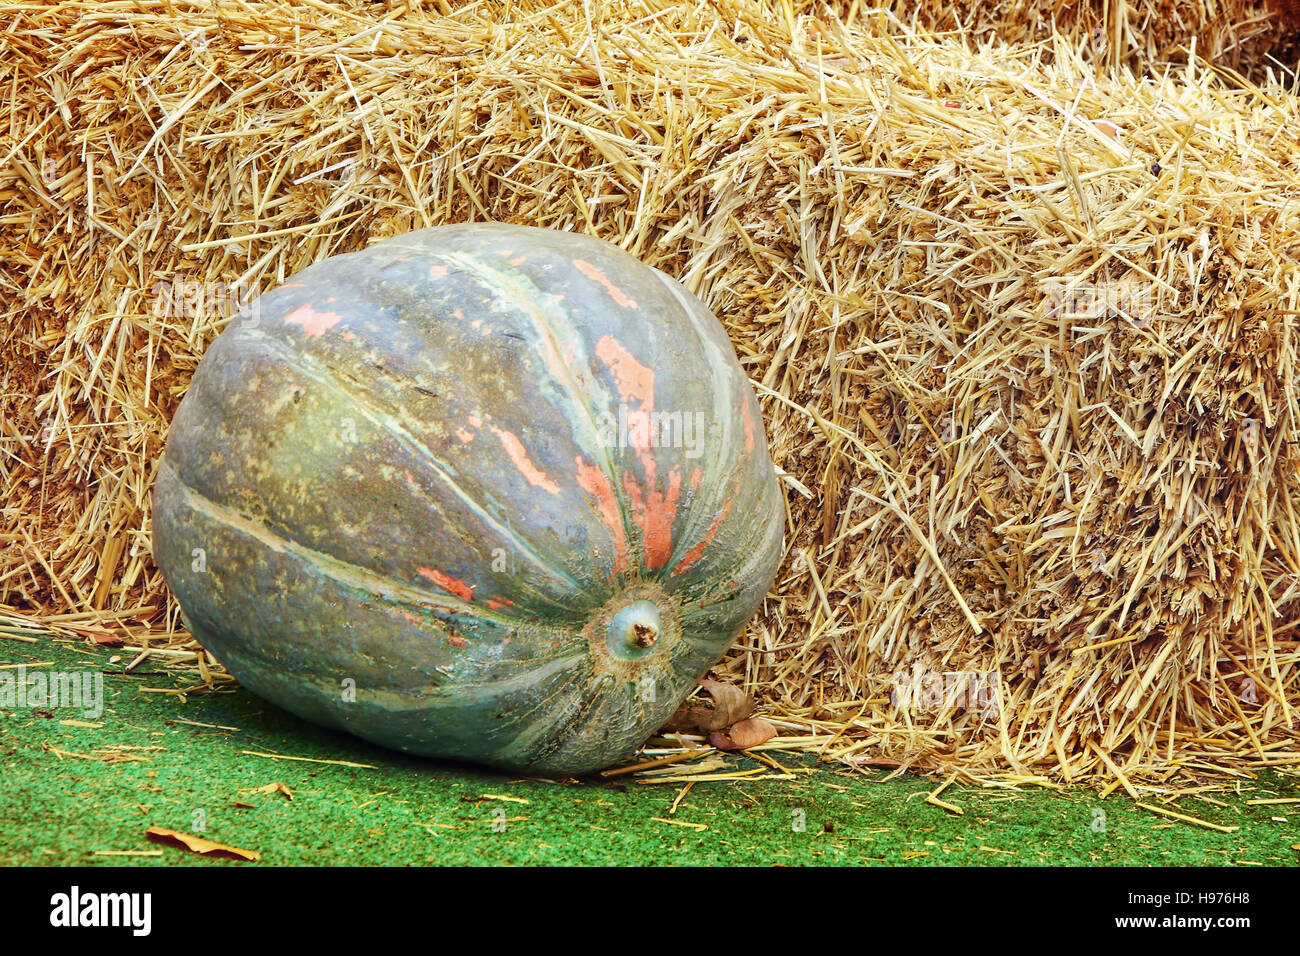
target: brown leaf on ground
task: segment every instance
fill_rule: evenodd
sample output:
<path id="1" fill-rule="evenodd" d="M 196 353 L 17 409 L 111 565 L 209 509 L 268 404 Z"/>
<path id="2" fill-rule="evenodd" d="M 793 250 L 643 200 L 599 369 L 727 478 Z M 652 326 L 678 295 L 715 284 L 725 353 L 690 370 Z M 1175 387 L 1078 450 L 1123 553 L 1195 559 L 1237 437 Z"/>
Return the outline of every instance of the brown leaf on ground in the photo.
<path id="1" fill-rule="evenodd" d="M 736 745 L 742 749 L 746 749 L 760 745 L 774 738 L 778 734 L 775 726 L 761 717 L 751 717 L 737 723 L 730 728 L 728 735 Z"/>
<path id="2" fill-rule="evenodd" d="M 776 728 L 769 722 L 761 718 L 749 718 L 733 725 L 726 733 L 712 732 L 709 736 L 710 744 L 720 750 L 744 750 L 764 743 L 776 736 Z"/>
<path id="3" fill-rule="evenodd" d="M 691 714 L 700 729 L 708 731 L 721 730 L 747 718 L 754 710 L 755 700 L 736 685 L 712 680 L 703 680 L 699 685 L 713 700 L 713 708 L 699 706 L 691 708 Z"/>
<path id="4" fill-rule="evenodd" d="M 293 793 L 286 785 L 281 782 L 275 782 L 260 787 L 252 788 L 240 788 L 240 793 L 262 793 L 266 794 L 281 793 L 289 800 L 293 800 Z"/>
<path id="5" fill-rule="evenodd" d="M 120 647 L 124 645 L 125 641 L 122 635 L 114 632 L 98 628 L 82 627 L 70 625 L 67 630 L 89 637 L 96 645 L 104 647 Z"/>
<path id="6" fill-rule="evenodd" d="M 150 841 L 180 848 L 202 855 L 257 862 L 261 859 L 261 854 L 257 851 L 238 848 L 212 841 L 190 834 L 162 827 L 152 826 L 146 830 L 146 836 Z"/>
<path id="7" fill-rule="evenodd" d="M 685 703 L 672 714 L 660 729 L 664 732 L 720 731 L 746 718 L 754 711 L 755 700 L 734 684 L 711 680 L 703 680 L 699 686 L 712 700 L 712 706 L 697 701 Z"/>

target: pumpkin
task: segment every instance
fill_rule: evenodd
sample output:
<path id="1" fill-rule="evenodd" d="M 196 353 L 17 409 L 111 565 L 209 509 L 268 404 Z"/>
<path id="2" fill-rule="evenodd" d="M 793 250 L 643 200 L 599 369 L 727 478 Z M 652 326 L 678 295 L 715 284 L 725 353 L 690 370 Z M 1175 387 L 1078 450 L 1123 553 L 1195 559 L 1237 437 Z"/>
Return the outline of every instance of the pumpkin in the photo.
<path id="1" fill-rule="evenodd" d="M 153 552 L 191 633 L 248 689 L 298 715 L 398 750 L 550 775 L 582 774 L 627 758 L 665 721 L 740 633 L 768 590 L 783 553 L 783 505 L 753 391 L 719 322 L 677 282 L 600 239 L 529 227 L 471 223 L 417 231 L 309 266 L 238 313 L 205 353 L 172 423 L 154 489 Z"/>

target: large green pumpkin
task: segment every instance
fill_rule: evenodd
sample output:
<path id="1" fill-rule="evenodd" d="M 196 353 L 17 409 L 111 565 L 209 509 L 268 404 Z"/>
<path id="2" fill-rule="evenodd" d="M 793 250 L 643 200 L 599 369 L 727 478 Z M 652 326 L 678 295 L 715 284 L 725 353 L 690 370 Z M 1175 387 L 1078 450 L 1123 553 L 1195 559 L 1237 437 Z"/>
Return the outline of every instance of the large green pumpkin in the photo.
<path id="1" fill-rule="evenodd" d="M 247 688 L 299 715 L 399 750 L 541 773 L 578 775 L 626 758 L 666 719 L 743 629 L 772 582 L 782 554 L 783 508 L 755 397 L 723 328 L 701 303 L 672 279 L 599 239 L 533 228 L 478 223 L 421 230 L 315 264 L 253 302 L 219 335 L 200 363 L 169 434 L 154 493 L 154 553 L 190 630 Z"/>

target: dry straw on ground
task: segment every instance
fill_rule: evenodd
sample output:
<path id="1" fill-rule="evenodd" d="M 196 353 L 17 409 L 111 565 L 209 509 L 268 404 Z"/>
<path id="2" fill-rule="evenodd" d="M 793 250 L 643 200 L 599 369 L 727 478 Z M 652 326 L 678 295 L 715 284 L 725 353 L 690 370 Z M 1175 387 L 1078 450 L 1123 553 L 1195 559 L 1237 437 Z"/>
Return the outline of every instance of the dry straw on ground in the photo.
<path id="1" fill-rule="evenodd" d="M 847 761 L 945 768 L 970 778 L 1091 780 L 1127 789 L 1211 770 L 1239 773 L 1300 763 L 1300 478 L 1296 471 L 1300 109 L 1284 86 L 1243 87 L 1201 64 L 1136 77 L 1123 65 L 1099 73 L 1066 41 L 970 51 L 958 41 L 913 35 L 883 13 L 839 19 L 772 2 L 473 4 L 394 11 L 377 3 L 129 2 L 1 5 L 0 59 L 5 121 L 0 182 L 4 335 L 0 416 L 0 607 L 100 641 L 126 626 L 128 644 L 184 642 L 149 554 L 149 493 L 167 424 L 198 358 L 243 292 L 269 287 L 310 262 L 410 229 L 452 220 L 497 219 L 596 233 L 680 278 L 721 316 L 758 388 L 788 494 L 791 555 L 762 614 L 720 672 L 750 681 L 789 741 Z"/>

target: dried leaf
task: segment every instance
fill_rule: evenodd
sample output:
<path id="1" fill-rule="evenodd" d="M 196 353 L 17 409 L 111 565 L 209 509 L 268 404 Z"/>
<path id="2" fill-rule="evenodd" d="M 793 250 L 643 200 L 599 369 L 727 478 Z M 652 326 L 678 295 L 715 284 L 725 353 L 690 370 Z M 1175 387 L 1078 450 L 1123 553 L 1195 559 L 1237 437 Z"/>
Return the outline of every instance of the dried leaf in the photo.
<path id="1" fill-rule="evenodd" d="M 257 862 L 261 859 L 261 854 L 256 851 L 238 848 L 212 841 L 190 834 L 166 828 L 153 826 L 147 829 L 146 836 L 150 841 L 180 848 L 202 855 Z"/>
<path id="2" fill-rule="evenodd" d="M 730 751 L 747 749 L 766 742 L 776 736 L 776 728 L 769 722 L 761 718 L 749 718 L 733 725 L 726 733 L 714 732 L 709 735 L 709 743 L 720 750 Z"/>
<path id="3" fill-rule="evenodd" d="M 274 782 L 260 787 L 252 788 L 240 788 L 240 793 L 267 793 L 265 794 L 279 793 L 283 794 L 288 800 L 293 800 L 293 793 L 286 785 L 281 782 Z"/>
<path id="4" fill-rule="evenodd" d="M 711 710 L 700 707 L 692 708 L 692 713 L 700 729 L 711 731 L 721 730 L 747 718 L 754 710 L 755 700 L 736 685 L 712 680 L 703 680 L 699 685 L 713 700 L 714 704 Z"/>
<path id="5" fill-rule="evenodd" d="M 755 705 L 753 698 L 746 694 L 737 685 L 705 679 L 699 686 L 713 701 L 713 707 L 700 703 L 685 703 L 665 723 L 661 729 L 667 732 L 714 731 L 723 729 L 749 716 Z"/>
<path id="6" fill-rule="evenodd" d="M 104 647 L 120 647 L 124 645 L 125 641 L 122 635 L 105 629 L 70 625 L 67 630 L 89 637 L 96 645 Z"/>
<path id="7" fill-rule="evenodd" d="M 732 726 L 728 732 L 730 739 L 741 749 L 746 749 L 760 745 L 774 738 L 777 733 L 776 727 L 762 717 L 753 717 L 739 722 Z"/>

